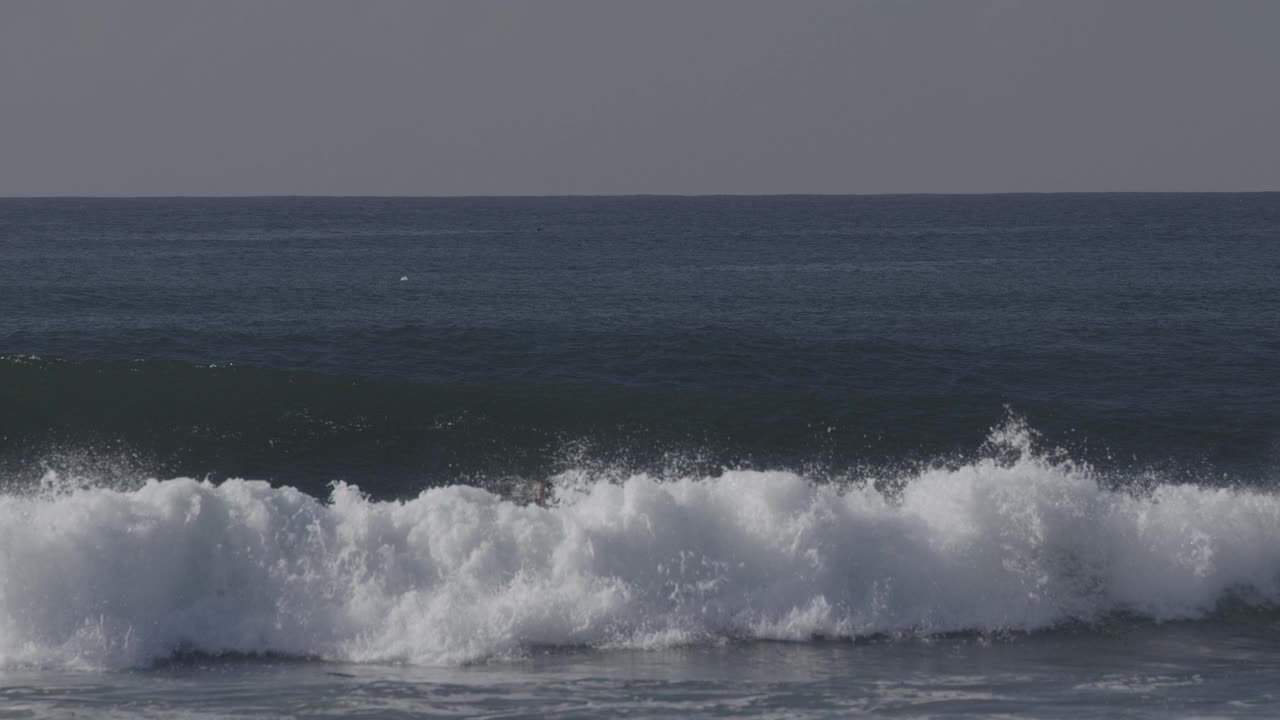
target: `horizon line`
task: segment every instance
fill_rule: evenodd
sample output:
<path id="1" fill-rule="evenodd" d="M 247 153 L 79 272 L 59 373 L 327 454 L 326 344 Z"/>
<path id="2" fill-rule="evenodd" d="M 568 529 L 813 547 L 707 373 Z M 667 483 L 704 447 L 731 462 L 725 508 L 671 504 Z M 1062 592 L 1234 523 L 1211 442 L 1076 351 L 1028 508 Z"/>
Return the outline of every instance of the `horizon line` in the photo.
<path id="1" fill-rule="evenodd" d="M 218 200 L 283 199 L 391 199 L 410 200 L 515 199 L 621 199 L 644 198 L 674 199 L 761 198 L 843 198 L 946 197 L 1042 196 L 1061 195 L 1251 195 L 1280 194 L 1280 189 L 1265 190 L 1105 190 L 946 192 L 823 193 L 612 193 L 593 194 L 581 193 L 559 194 L 456 194 L 437 195 L 393 194 L 208 194 L 185 194 L 94 195 L 90 194 L 22 195 L 0 195 L 0 200 L 178 200 L 185 199 Z"/>

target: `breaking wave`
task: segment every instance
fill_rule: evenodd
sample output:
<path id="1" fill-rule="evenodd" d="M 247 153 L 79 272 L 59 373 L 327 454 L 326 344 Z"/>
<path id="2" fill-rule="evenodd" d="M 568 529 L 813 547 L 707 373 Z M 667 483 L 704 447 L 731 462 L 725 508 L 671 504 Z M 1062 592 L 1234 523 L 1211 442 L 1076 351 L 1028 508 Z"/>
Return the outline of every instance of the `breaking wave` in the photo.
<path id="1" fill-rule="evenodd" d="M 1203 617 L 1228 598 L 1264 607 L 1280 601 L 1280 495 L 1254 490 L 1157 483 L 1142 490 L 1111 490 L 1087 468 L 1032 452 L 1026 430 L 1006 426 L 992 438 L 1007 451 L 991 459 L 921 471 L 891 490 L 872 478 L 850 483 L 820 483 L 790 472 L 726 471 L 716 476 L 661 479 L 642 474 L 611 480 L 585 468 L 555 476 L 550 506 L 526 505 L 472 486 L 434 487 L 404 502 L 375 502 L 352 485 L 336 484 L 326 502 L 292 488 L 251 481 L 152 480 L 132 490 L 76 486 L 49 475 L 42 491 L 0 495 L 0 666 L 126 667 L 144 665 L 180 653 L 274 653 L 348 661 L 447 664 L 515 657 L 542 646 L 655 647 L 743 639 L 805 641 L 813 638 L 1034 630 L 1131 614 L 1158 621 Z"/>

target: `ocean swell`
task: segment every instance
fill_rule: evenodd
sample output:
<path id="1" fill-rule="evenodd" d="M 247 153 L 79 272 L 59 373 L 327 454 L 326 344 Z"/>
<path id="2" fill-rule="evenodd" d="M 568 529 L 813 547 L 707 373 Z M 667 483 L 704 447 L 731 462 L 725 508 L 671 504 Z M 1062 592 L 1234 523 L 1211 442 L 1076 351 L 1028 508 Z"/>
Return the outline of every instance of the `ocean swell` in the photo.
<path id="1" fill-rule="evenodd" d="M 1280 496 L 1261 491 L 1167 484 L 1120 492 L 1101 486 L 1088 469 L 1036 456 L 1019 430 L 998 439 L 1014 452 L 964 465 L 921 471 L 891 493 L 871 482 L 819 483 L 790 472 L 726 471 L 715 477 L 660 479 L 641 474 L 610 482 L 585 469 L 553 477 L 554 499 L 548 507 L 522 504 L 473 486 L 435 487 L 405 502 L 375 502 L 350 485 L 336 484 L 327 503 L 291 488 L 250 481 L 153 480 L 134 490 L 50 485 L 42 492 L 0 495 L 0 666 L 121 667 L 144 665 L 180 652 L 276 653 L 359 662 L 457 663 L 518 656 L 538 646 L 654 647 L 735 639 L 807 640 L 818 637 L 1034 630 L 1128 613 L 1159 621 L 1202 617 L 1229 596 L 1259 606 L 1280 602 Z"/>

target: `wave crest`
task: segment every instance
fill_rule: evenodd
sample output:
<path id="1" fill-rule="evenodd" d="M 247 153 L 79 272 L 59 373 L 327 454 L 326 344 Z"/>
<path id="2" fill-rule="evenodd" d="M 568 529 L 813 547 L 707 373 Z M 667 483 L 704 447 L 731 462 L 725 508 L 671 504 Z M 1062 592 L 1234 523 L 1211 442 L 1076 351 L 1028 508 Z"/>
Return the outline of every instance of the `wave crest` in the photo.
<path id="1" fill-rule="evenodd" d="M 1094 622 L 1119 611 L 1161 620 L 1201 617 L 1230 595 L 1263 606 L 1280 601 L 1280 496 L 1249 490 L 1161 484 L 1138 493 L 1103 488 L 1087 469 L 1032 454 L 1025 430 L 992 440 L 1015 450 L 1013 456 L 921 471 L 893 492 L 880 492 L 875 482 L 822 485 L 790 472 L 727 471 L 714 477 L 663 480 L 640 474 L 612 483 L 585 469 L 553 477 L 557 497 L 550 507 L 523 505 L 475 487 L 434 488 L 407 502 L 375 502 L 350 485 L 336 484 L 328 501 L 256 481 L 153 480 L 131 491 L 47 484 L 42 493 L 0 496 L 0 665 L 140 666 L 182 651 L 291 654 L 363 662 L 457 663 L 520 654 L 538 645 L 653 647 L 727 639 L 778 639 L 1041 629 L 1067 622 Z"/>

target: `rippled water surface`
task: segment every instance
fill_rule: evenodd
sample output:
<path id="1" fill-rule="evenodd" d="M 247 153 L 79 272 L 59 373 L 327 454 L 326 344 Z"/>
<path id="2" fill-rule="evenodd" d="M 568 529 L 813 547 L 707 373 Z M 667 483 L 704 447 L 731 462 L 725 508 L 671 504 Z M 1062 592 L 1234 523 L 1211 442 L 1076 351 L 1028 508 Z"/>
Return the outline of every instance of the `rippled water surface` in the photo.
<path id="1" fill-rule="evenodd" d="M 0 200 L 0 717 L 99 715 L 823 716 L 1275 716 L 1280 552 L 1280 194 L 614 198 Z"/>

